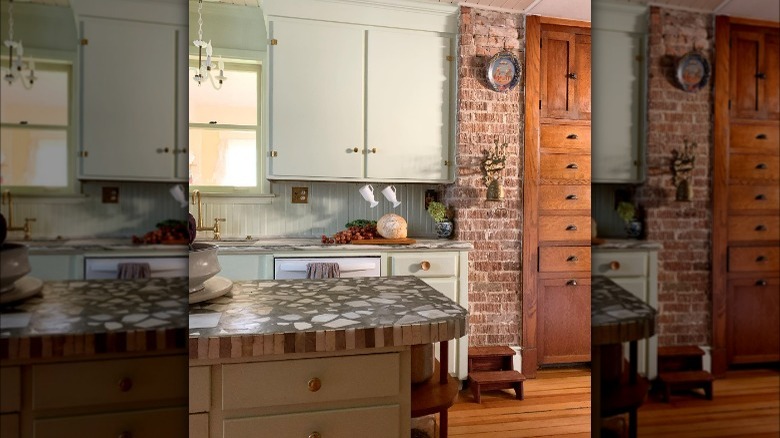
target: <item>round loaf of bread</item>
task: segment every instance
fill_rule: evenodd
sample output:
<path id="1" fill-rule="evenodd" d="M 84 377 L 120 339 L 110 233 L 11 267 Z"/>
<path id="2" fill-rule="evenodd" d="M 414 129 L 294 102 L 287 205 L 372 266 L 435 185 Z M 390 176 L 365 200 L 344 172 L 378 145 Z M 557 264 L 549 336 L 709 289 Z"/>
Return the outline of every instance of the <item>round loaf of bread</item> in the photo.
<path id="1" fill-rule="evenodd" d="M 402 216 L 390 213 L 381 217 L 377 222 L 376 226 L 378 234 L 385 238 L 392 239 L 407 238 L 407 222 Z"/>

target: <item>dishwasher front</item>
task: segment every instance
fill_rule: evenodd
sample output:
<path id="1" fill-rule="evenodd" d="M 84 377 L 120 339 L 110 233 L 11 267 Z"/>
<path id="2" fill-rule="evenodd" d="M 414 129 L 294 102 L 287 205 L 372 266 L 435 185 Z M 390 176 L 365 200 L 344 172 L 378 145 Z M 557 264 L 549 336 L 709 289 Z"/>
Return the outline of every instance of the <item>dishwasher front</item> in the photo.
<path id="1" fill-rule="evenodd" d="M 340 277 L 344 278 L 363 277 L 377 277 L 381 276 L 381 256 L 350 256 L 348 257 L 318 257 L 296 258 L 274 258 L 274 279 L 305 279 L 307 274 L 307 266 L 311 263 L 338 263 L 340 272 Z"/>

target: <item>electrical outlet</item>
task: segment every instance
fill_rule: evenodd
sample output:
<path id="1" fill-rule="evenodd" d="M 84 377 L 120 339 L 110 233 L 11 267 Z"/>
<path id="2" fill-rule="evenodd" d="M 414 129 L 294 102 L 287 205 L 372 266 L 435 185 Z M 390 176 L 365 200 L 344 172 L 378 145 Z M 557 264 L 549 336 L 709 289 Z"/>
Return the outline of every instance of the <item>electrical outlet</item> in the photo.
<path id="1" fill-rule="evenodd" d="M 102 187 L 102 203 L 118 203 L 119 197 L 119 187 Z"/>
<path id="2" fill-rule="evenodd" d="M 308 187 L 292 187 L 292 196 L 291 203 L 301 203 L 305 204 L 308 203 L 308 199 L 309 193 Z"/>

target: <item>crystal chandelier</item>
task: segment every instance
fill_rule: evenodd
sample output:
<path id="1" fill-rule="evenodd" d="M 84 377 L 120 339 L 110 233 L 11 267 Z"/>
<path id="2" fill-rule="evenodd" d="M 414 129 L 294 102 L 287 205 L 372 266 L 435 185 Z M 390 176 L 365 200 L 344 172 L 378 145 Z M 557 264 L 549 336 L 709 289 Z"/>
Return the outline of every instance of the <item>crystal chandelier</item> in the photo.
<path id="1" fill-rule="evenodd" d="M 9 0 L 8 12 L 9 34 L 8 39 L 4 41 L 4 45 L 8 48 L 9 52 L 8 59 L 8 67 L 3 69 L 3 77 L 10 85 L 18 79 L 20 79 L 22 84 L 25 89 L 31 89 L 37 77 L 35 75 L 35 64 L 31 57 L 26 63 L 22 58 L 24 51 L 23 46 L 21 41 L 14 41 L 14 24 L 13 9 L 14 5 L 13 0 Z M 27 74 L 23 73 L 27 70 Z"/>
<path id="2" fill-rule="evenodd" d="M 209 80 L 215 89 L 221 89 L 223 82 L 228 79 L 224 74 L 224 63 L 220 57 L 217 64 L 219 74 L 215 76 L 212 72 L 213 63 L 212 58 L 213 50 L 210 39 L 207 43 L 203 39 L 203 34 L 202 27 L 203 23 L 202 14 L 202 0 L 199 0 L 198 9 L 198 39 L 192 42 L 198 49 L 198 68 L 195 69 L 195 74 L 193 78 L 199 85 L 204 81 Z M 205 61 L 203 58 L 203 52 L 205 49 Z"/>

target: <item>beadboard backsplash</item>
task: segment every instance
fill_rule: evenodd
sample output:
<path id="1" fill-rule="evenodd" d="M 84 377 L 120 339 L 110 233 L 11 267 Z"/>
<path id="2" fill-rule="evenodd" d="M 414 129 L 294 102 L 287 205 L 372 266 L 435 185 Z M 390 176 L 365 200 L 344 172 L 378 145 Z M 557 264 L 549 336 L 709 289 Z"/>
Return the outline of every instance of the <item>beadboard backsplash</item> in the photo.
<path id="1" fill-rule="evenodd" d="M 436 185 L 404 184 L 395 184 L 397 198 L 402 204 L 393 209 L 392 203 L 386 200 L 380 191 L 390 184 L 373 183 L 374 195 L 379 204 L 373 210 L 357 191 L 366 183 L 283 182 L 271 183 L 271 191 L 275 197 L 269 198 L 202 196 L 203 225 L 211 227 L 216 216 L 227 220 L 220 224 L 222 237 L 273 237 L 277 236 L 294 237 L 319 237 L 323 234 L 330 235 L 342 229 L 347 222 L 358 219 L 376 220 L 386 213 L 395 213 L 407 219 L 409 237 L 435 237 L 434 222 L 424 209 L 425 189 L 437 189 Z M 307 204 L 292 204 L 291 199 L 293 187 L 308 187 L 309 199 Z M 190 205 L 190 211 L 196 217 L 196 206 Z"/>

